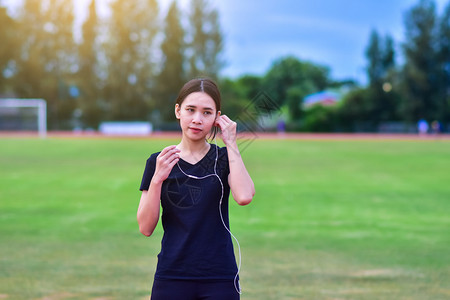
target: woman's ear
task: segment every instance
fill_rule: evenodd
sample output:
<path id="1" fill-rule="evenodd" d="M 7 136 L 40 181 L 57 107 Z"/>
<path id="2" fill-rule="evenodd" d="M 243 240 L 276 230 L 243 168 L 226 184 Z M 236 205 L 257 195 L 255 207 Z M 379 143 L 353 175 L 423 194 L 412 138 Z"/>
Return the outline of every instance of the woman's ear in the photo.
<path id="1" fill-rule="evenodd" d="M 181 109 L 178 103 L 177 105 L 176 103 L 175 108 L 175 115 L 177 119 L 180 119 L 180 109 Z"/>
<path id="2" fill-rule="evenodd" d="M 214 126 L 219 126 L 217 122 L 221 114 L 221 111 L 218 111 L 216 115 Z"/>

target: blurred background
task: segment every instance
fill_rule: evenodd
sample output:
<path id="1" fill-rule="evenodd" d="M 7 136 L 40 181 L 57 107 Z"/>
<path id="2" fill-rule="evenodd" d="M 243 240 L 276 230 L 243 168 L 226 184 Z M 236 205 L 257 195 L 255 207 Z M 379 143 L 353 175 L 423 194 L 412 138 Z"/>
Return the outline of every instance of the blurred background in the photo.
<path id="1" fill-rule="evenodd" d="M 338 2 L 329 0 L 307 1 L 225 1 L 199 0 L 165 1 L 86 0 L 80 1 L 54 0 L 0 0 L 0 98 L 41 98 L 47 102 L 47 125 L 49 130 L 98 131 L 103 122 L 134 121 L 149 123 L 154 131 L 179 130 L 173 115 L 173 105 L 178 91 L 185 81 L 193 77 L 208 76 L 218 81 L 223 94 L 223 111 L 242 122 L 247 120 L 238 114 L 251 104 L 258 93 L 263 92 L 275 103 L 279 113 L 271 120 L 260 121 L 259 129 L 268 131 L 347 132 L 381 132 L 416 133 L 420 122 L 425 132 L 449 132 L 450 115 L 450 2 L 443 0 L 362 1 L 348 0 Z M 2 107 L 0 111 L 0 130 L 21 130 L 36 127 L 35 115 L 22 108 Z"/>
<path id="2" fill-rule="evenodd" d="M 140 199 L 139 186 L 148 156 L 179 141 L 179 127 L 174 116 L 174 101 L 181 86 L 192 77 L 209 76 L 218 81 L 222 94 L 222 111 L 238 123 L 238 129 L 245 132 L 238 140 L 239 148 L 257 189 L 253 204 L 246 206 L 230 205 L 230 222 L 242 248 L 242 274 L 243 299 L 377 300 L 381 299 L 448 300 L 450 293 L 450 171 L 450 0 L 301 0 L 178 0 L 0 0 L 0 299 L 78 300 L 148 299 L 163 233 L 161 221 L 150 240 L 139 234 L 135 213 Z M 104 133 L 141 134 L 146 138 L 102 138 Z M 53 135 L 46 139 L 35 138 L 36 132 L 48 129 Z"/>

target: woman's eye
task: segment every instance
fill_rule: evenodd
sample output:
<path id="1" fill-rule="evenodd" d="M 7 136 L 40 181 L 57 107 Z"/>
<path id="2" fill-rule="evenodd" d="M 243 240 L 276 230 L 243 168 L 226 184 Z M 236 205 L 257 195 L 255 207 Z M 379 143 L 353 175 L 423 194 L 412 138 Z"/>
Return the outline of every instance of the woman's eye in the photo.
<path id="1" fill-rule="evenodd" d="M 190 112 L 191 112 L 195 111 L 191 108 L 187 108 L 186 110 Z"/>
<path id="2" fill-rule="evenodd" d="M 212 113 L 209 111 L 205 111 L 204 114 L 209 115 Z"/>

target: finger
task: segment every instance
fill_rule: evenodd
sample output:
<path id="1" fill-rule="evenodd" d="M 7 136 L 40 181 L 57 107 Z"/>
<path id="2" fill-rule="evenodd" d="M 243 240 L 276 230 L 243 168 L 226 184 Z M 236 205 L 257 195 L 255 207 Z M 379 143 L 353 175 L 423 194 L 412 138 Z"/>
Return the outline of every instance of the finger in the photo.
<path id="1" fill-rule="evenodd" d="M 180 160 L 179 156 L 175 155 L 174 155 L 169 158 L 165 160 L 161 161 L 157 168 L 158 168 L 163 171 L 167 172 L 171 173 L 170 172 L 175 164 Z"/>
<path id="2" fill-rule="evenodd" d="M 178 154 L 181 151 L 177 148 L 170 148 L 172 149 L 168 149 L 163 155 L 162 153 L 160 154 L 161 156 L 160 158 L 164 160 L 167 160 L 167 158 L 176 153 Z"/>
<path id="3" fill-rule="evenodd" d="M 233 121 L 226 115 L 221 115 L 222 119 L 223 119 L 228 122 L 229 122 Z"/>
<path id="4" fill-rule="evenodd" d="M 180 158 L 179 157 L 175 157 L 168 165 L 168 166 L 171 170 L 177 162 L 178 162 Z"/>
<path id="5" fill-rule="evenodd" d="M 228 123 L 226 119 L 222 118 L 220 118 L 217 120 L 217 124 L 221 126 L 221 128 L 227 127 L 226 126 L 227 122 Z"/>
<path id="6" fill-rule="evenodd" d="M 222 119 L 220 125 L 221 125 L 221 129 L 228 129 L 233 127 L 229 127 L 231 126 L 236 122 L 234 122 L 229 119 L 228 120 L 226 119 Z"/>
<path id="7" fill-rule="evenodd" d="M 171 164 L 175 161 L 175 163 L 179 161 L 180 157 L 176 155 L 174 155 L 167 158 L 162 161 L 161 162 L 161 167 L 164 168 L 172 168 Z"/>
<path id="8" fill-rule="evenodd" d="M 180 158 L 178 154 L 175 154 L 173 155 L 165 161 L 165 163 L 167 167 L 167 168 L 171 170 L 176 163 L 180 160 Z"/>
<path id="9" fill-rule="evenodd" d="M 231 124 L 235 123 L 235 122 L 226 116 L 223 116 L 223 118 L 221 120 L 225 126 L 229 126 Z"/>
<path id="10" fill-rule="evenodd" d="M 180 156 L 179 151 L 173 153 L 168 157 L 168 161 L 170 161 L 174 159 L 177 159 L 178 158 L 179 160 Z"/>
<path id="11" fill-rule="evenodd" d="M 223 125 L 223 124 L 221 120 L 219 119 L 218 119 L 215 124 L 217 125 L 215 126 L 218 126 L 221 130 Z"/>
<path id="12" fill-rule="evenodd" d="M 164 155 L 169 151 L 176 147 L 176 145 L 171 145 L 167 147 L 166 147 L 161 151 L 159 155 L 163 156 Z"/>

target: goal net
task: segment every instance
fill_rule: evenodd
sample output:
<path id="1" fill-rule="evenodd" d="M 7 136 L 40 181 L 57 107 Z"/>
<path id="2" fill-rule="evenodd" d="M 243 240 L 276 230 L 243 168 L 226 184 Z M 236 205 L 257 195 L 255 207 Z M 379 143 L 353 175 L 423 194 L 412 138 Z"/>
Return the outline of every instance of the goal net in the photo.
<path id="1" fill-rule="evenodd" d="M 0 99 L 0 131 L 17 132 L 25 131 L 30 132 L 38 132 L 40 137 L 45 137 L 47 133 L 47 122 L 46 101 L 42 99 L 24 99 L 11 98 L 7 99 Z"/>

